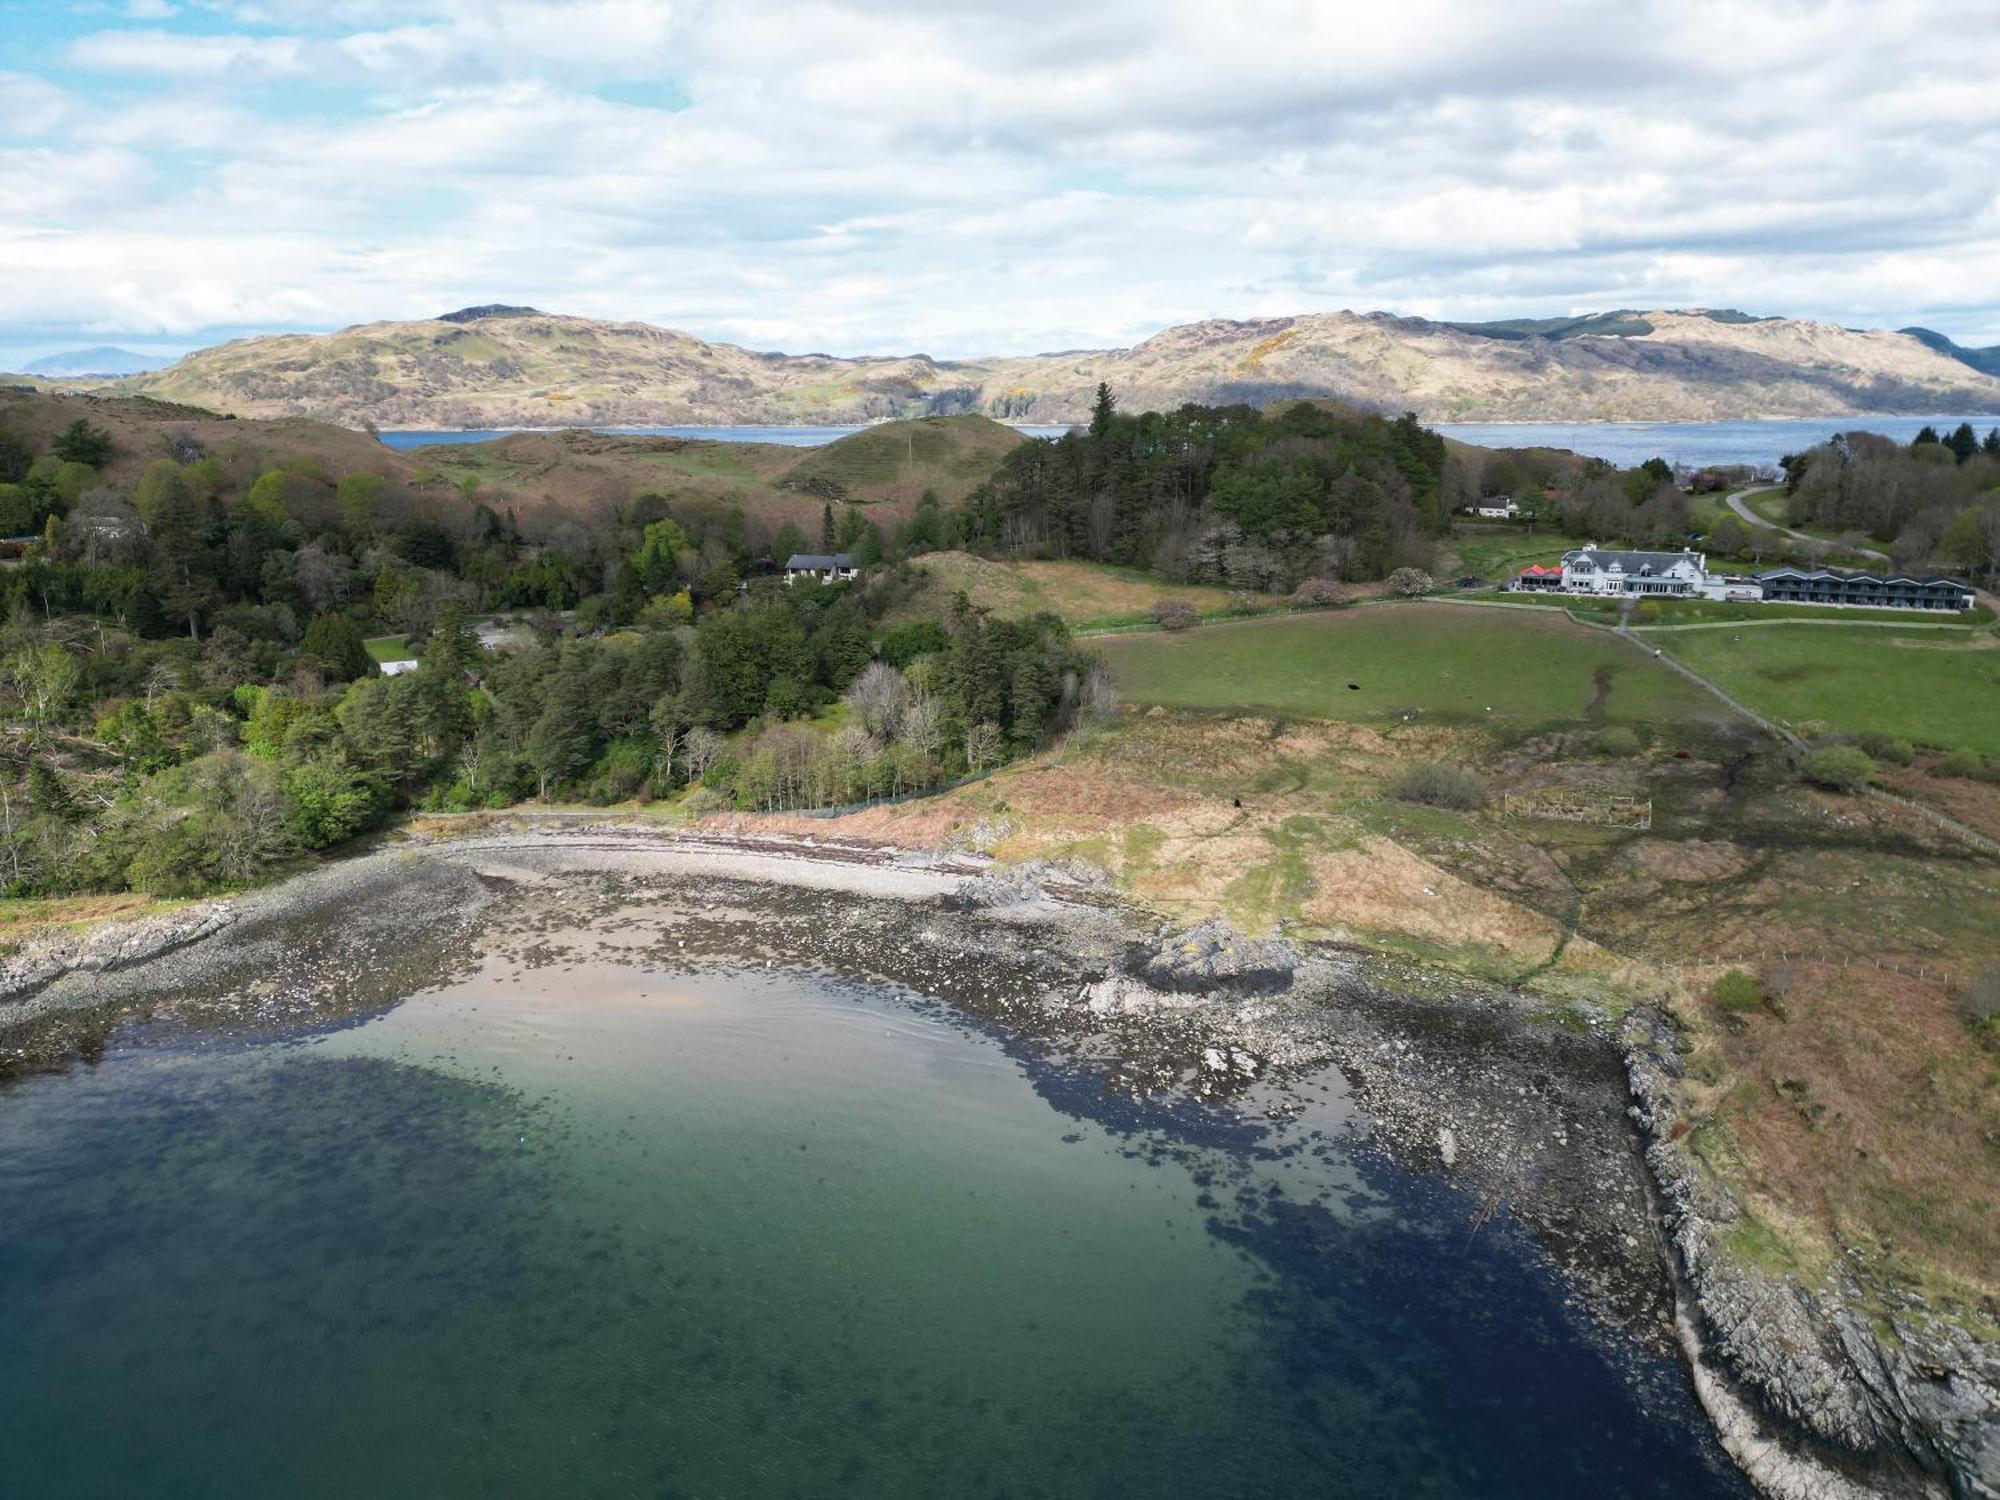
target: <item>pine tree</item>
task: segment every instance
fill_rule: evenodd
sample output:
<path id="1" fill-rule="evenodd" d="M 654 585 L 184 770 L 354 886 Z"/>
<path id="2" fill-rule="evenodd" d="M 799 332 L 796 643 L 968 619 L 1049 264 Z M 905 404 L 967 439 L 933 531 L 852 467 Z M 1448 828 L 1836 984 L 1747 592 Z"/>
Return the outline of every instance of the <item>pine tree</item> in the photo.
<path id="1" fill-rule="evenodd" d="M 1996 459 L 2000 459 L 2000 427 L 1996 427 L 1990 430 L 1983 442 L 1982 449 L 1987 456 Z"/>
<path id="2" fill-rule="evenodd" d="M 830 555 L 835 552 L 835 524 L 831 501 L 823 504 L 821 527 L 821 543 L 822 553 Z"/>
<path id="3" fill-rule="evenodd" d="M 28 782 L 30 800 L 35 812 L 64 823 L 74 822 L 80 815 L 81 810 L 59 775 L 43 761 L 37 760 L 30 763 Z"/>
<path id="4" fill-rule="evenodd" d="M 1115 402 L 1107 383 L 1100 382 L 1097 388 L 1089 431 L 1092 437 L 1101 441 L 1109 434 L 1115 410 Z"/>
<path id="5" fill-rule="evenodd" d="M 1946 445 L 1953 453 L 1960 464 L 1968 461 L 1978 450 L 1978 440 L 1974 430 L 1969 422 L 1962 422 L 1953 432 L 1946 441 Z"/>

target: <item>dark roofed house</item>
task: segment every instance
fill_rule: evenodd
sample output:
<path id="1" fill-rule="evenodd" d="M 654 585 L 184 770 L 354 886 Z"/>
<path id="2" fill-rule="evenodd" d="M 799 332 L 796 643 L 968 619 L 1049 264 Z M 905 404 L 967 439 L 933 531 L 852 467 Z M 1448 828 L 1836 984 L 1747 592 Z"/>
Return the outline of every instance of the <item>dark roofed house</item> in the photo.
<path id="1" fill-rule="evenodd" d="M 1970 585 L 1947 577 L 1883 574 L 1819 567 L 1783 567 L 1756 574 L 1765 601 L 1830 605 L 1958 611 L 1974 608 L 1978 600 Z"/>
<path id="2" fill-rule="evenodd" d="M 854 566 L 849 555 L 844 553 L 830 555 L 794 554 L 785 563 L 785 577 L 788 585 L 802 578 L 810 582 L 826 583 L 851 580 L 858 577 L 859 569 Z"/>

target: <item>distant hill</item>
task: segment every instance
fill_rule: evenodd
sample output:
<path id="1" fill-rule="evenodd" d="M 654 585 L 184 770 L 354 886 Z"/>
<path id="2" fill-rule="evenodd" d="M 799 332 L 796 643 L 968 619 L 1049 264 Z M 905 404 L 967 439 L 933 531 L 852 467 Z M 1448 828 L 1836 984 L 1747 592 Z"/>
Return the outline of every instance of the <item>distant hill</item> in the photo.
<path id="1" fill-rule="evenodd" d="M 99 346 L 45 356 L 24 364 L 20 373 L 53 378 L 108 377 L 122 376 L 160 370 L 174 362 L 169 358 L 143 354 L 112 346 Z"/>
<path id="2" fill-rule="evenodd" d="M 1920 341 L 1930 348 L 1985 374 L 2000 377 L 2000 346 L 1972 347 L 1959 346 L 1947 336 L 1921 327 L 1909 327 L 1900 331 Z"/>
<path id="3" fill-rule="evenodd" d="M 978 416 L 915 419 L 878 425 L 820 447 L 611 434 L 582 430 L 526 432 L 495 441 L 394 450 L 363 431 L 297 417 L 239 419 L 151 398 L 0 388 L 0 430 L 24 439 L 32 451 L 46 452 L 58 433 L 80 417 L 109 433 L 114 447 L 103 478 L 114 491 L 130 495 L 148 466 L 163 457 L 216 459 L 245 488 L 266 467 L 302 465 L 331 481 L 357 471 L 379 475 L 411 496 L 445 498 L 447 508 L 481 503 L 528 518 L 614 513 L 638 494 L 655 493 L 687 506 L 737 507 L 769 528 L 793 521 L 816 541 L 825 504 L 860 507 L 885 526 L 911 512 L 926 489 L 955 504 L 993 472 L 1009 450 L 1028 440 L 1012 429 Z"/>
<path id="4" fill-rule="evenodd" d="M 2000 411 L 2000 374 L 1976 363 L 1987 351 L 1945 349 L 1919 332 L 1870 331 L 1727 311 L 1631 311 L 1470 325 L 1347 312 L 1245 321 L 1217 320 L 1173 327 L 1129 349 L 947 361 L 920 354 L 862 359 L 753 351 L 642 323 L 603 322 L 496 304 L 414 322 L 366 324 L 326 335 L 290 334 L 231 342 L 114 387 L 249 416 L 303 415 L 350 425 L 423 428 L 871 422 L 890 418 L 974 413 L 1007 421 L 1063 424 L 1086 420 L 1097 382 L 1109 382 L 1125 409 L 1169 409 L 1181 404 L 1333 397 L 1433 420 L 1681 420 L 1800 417 L 1878 412 Z"/>

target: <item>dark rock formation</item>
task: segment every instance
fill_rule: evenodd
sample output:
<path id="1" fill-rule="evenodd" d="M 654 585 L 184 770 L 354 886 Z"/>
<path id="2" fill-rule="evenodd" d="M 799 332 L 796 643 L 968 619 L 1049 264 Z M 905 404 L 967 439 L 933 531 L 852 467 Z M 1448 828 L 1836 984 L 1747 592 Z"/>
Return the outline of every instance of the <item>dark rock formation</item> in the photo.
<path id="1" fill-rule="evenodd" d="M 1942 1480 L 1957 1500 L 2000 1500 L 2000 1350 L 1935 1312 L 1918 1292 L 1872 1274 L 1859 1250 L 1848 1246 L 1816 1288 L 1732 1254 L 1726 1240 L 1744 1216 L 1736 1197 L 1692 1152 L 1675 1088 L 1680 1072 L 1675 1033 L 1660 1016 L 1643 1011 L 1628 1015 L 1622 1029 L 1635 1119 L 1649 1138 L 1645 1154 L 1660 1198 L 1665 1231 L 1707 1345 L 1755 1404 L 1801 1436 L 1835 1474 L 1852 1474 L 1865 1491 L 1892 1494 L 1937 1493 L 1924 1476 Z M 1780 1493 L 1841 1493 L 1830 1477 L 1824 1486 L 1805 1482 Z"/>

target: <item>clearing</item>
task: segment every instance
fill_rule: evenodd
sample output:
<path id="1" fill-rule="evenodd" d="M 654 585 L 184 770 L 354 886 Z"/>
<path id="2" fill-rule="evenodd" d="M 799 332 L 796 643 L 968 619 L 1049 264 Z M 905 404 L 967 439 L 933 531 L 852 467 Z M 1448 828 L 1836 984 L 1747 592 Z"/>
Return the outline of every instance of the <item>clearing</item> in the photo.
<path id="1" fill-rule="evenodd" d="M 1186 602 L 1204 616 L 1221 616 L 1234 612 L 1232 591 L 1218 586 L 1170 583 L 1137 570 L 1078 561 L 995 562 L 960 551 L 930 553 L 913 564 L 928 580 L 919 597 L 898 611 L 898 617 L 934 616 L 962 591 L 973 605 L 1002 618 L 1024 618 L 1044 612 L 1058 615 L 1073 627 L 1101 629 L 1144 622 L 1152 605 L 1166 601 Z M 1271 598 L 1274 609 L 1283 601 Z"/>

